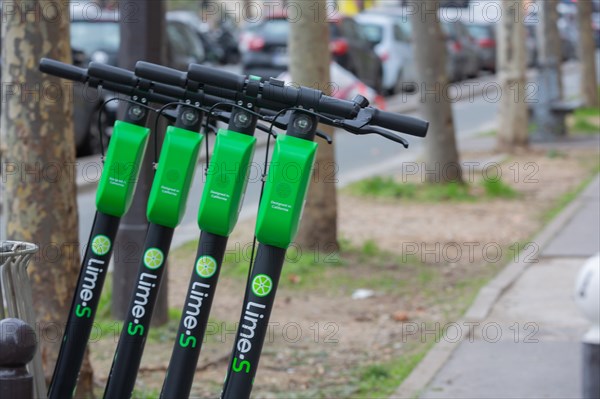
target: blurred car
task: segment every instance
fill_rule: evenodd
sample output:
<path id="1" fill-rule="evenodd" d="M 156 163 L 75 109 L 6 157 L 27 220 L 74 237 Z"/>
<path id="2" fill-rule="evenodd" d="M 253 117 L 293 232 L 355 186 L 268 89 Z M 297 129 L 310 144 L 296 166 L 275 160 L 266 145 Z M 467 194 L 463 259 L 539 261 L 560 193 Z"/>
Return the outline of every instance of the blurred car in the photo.
<path id="1" fill-rule="evenodd" d="M 566 28 L 564 23 L 559 25 L 559 35 L 561 43 L 561 47 L 562 61 L 566 61 L 577 57 L 577 34 L 573 33 L 573 29 L 577 31 L 577 28 Z M 534 15 L 531 19 L 525 21 L 525 26 L 527 30 L 527 41 L 526 45 L 530 53 L 530 48 L 534 47 L 535 60 L 533 65 L 538 65 L 538 56 L 539 52 L 538 47 L 538 30 L 539 28 L 538 17 Z"/>
<path id="2" fill-rule="evenodd" d="M 451 71 L 449 74 L 450 81 L 458 81 L 467 78 L 473 78 L 478 75 L 480 68 L 478 49 L 475 39 L 469 33 L 464 23 L 458 20 L 446 20 L 442 19 L 440 23 L 442 30 L 446 36 L 446 41 L 451 67 Z"/>
<path id="3" fill-rule="evenodd" d="M 559 4 L 557 8 L 559 13 L 559 18 L 557 23 L 561 40 L 561 48 L 564 61 L 577 58 L 577 50 L 579 38 L 579 34 L 577 18 L 577 9 L 576 4 L 569 5 L 563 4 Z"/>
<path id="4" fill-rule="evenodd" d="M 496 25 L 489 23 L 470 23 L 465 25 L 470 34 L 476 41 L 480 65 L 483 70 L 494 72 L 496 71 Z"/>
<path id="5" fill-rule="evenodd" d="M 100 17 L 92 19 L 87 18 L 73 19 L 71 23 L 70 34 L 72 47 L 85 53 L 92 61 L 116 65 L 120 42 L 120 29 L 118 12 L 111 10 L 103 13 Z M 187 65 L 191 62 L 199 63 L 205 61 L 205 50 L 200 40 L 192 29 L 187 24 L 180 21 L 167 19 L 166 26 L 166 37 L 168 44 L 169 65 L 178 69 L 187 69 Z"/>
<path id="6" fill-rule="evenodd" d="M 240 56 L 238 45 L 238 36 L 236 31 L 225 21 L 215 28 L 211 28 L 208 23 L 202 21 L 198 15 L 191 11 L 178 10 L 167 12 L 166 17 L 168 21 L 177 21 L 187 24 L 197 35 L 202 42 L 204 48 L 206 53 L 206 59 L 212 62 L 224 64 L 233 64 L 239 62 Z"/>
<path id="7" fill-rule="evenodd" d="M 290 24 L 284 16 L 275 16 L 264 20 L 260 23 L 249 26 L 242 34 L 240 47 L 242 54 L 242 65 L 244 74 L 251 74 L 266 78 L 277 76 L 288 69 L 289 59 L 287 42 L 290 31 Z M 341 17 L 329 20 L 330 34 L 330 48 L 333 60 L 357 76 L 363 81 L 380 92 L 383 70 L 381 61 L 372 48 L 372 44 L 367 41 L 360 27 L 355 20 L 349 17 Z"/>
<path id="8" fill-rule="evenodd" d="M 350 72 L 342 67 L 337 63 L 332 61 L 330 65 L 330 76 L 331 80 L 334 84 L 331 95 L 334 97 L 339 99 L 350 100 L 354 99 L 356 95 L 363 95 L 370 103 L 370 104 L 380 109 L 384 110 L 386 106 L 385 99 L 374 90 L 368 86 Z M 290 73 L 286 71 L 276 78 L 289 84 L 292 81 Z"/>
<path id="9" fill-rule="evenodd" d="M 448 55 L 446 61 L 446 70 L 449 80 L 453 82 L 458 81 L 467 77 L 476 76 L 479 71 L 479 60 L 475 41 L 470 35 L 462 22 L 454 19 L 450 20 L 442 18 L 441 25 L 442 30 L 446 37 L 446 46 L 448 50 Z M 410 16 L 411 10 L 405 7 L 399 7 L 383 6 L 381 7 L 375 7 L 364 11 L 364 13 L 369 15 L 374 14 L 384 16 L 396 20 L 408 37 L 412 39 L 412 29 Z"/>
<path id="10" fill-rule="evenodd" d="M 103 9 L 100 15 L 95 18 L 87 18 L 79 12 L 73 12 L 70 30 L 71 46 L 76 51 L 81 52 L 88 60 L 117 66 L 120 41 L 120 31 L 119 16 L 118 11 Z M 100 113 L 100 107 L 103 101 L 114 96 L 109 92 L 104 92 L 102 98 L 92 97 L 88 91 L 84 102 L 92 104 L 93 112 L 90 118 L 86 117 L 80 120 L 76 119 L 76 125 L 82 124 L 76 128 L 76 140 L 78 153 L 86 154 L 98 151 L 101 138 L 98 128 L 98 119 L 102 118 L 103 131 L 102 138 L 104 145 L 108 145 L 118 106 L 117 102 L 109 102 L 104 108 L 105 112 Z M 165 28 L 168 52 L 169 66 L 186 71 L 189 63 L 203 63 L 206 57 L 204 48 L 196 33 L 185 23 L 175 20 L 167 20 Z M 87 125 L 87 129 L 81 126 Z"/>
<path id="11" fill-rule="evenodd" d="M 405 89 L 414 90 L 416 82 L 413 51 L 411 39 L 410 35 L 410 31 L 406 29 L 406 25 L 401 25 L 394 19 L 379 15 L 373 14 L 359 14 L 354 18 L 362 27 L 364 34 L 368 41 L 374 45 L 374 50 L 381 60 L 383 65 L 383 76 L 382 85 L 385 92 L 389 94 L 397 93 Z"/>

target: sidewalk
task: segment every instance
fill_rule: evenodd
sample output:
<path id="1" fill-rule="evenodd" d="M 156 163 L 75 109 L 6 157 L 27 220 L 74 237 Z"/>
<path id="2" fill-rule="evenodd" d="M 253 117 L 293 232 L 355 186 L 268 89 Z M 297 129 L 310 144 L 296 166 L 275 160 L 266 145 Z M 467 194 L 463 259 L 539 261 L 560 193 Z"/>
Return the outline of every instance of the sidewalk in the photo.
<path id="1" fill-rule="evenodd" d="M 482 290 L 473 305 L 459 324 L 469 322 L 478 323 L 469 334 L 459 339 L 442 339 L 413 371 L 392 397 L 402 398 L 581 398 L 581 337 L 590 326 L 572 300 L 575 277 L 586 259 L 600 251 L 600 175 L 583 192 L 532 241 L 539 245 L 540 251 L 536 262 L 526 262 L 522 259 L 510 265 Z"/>

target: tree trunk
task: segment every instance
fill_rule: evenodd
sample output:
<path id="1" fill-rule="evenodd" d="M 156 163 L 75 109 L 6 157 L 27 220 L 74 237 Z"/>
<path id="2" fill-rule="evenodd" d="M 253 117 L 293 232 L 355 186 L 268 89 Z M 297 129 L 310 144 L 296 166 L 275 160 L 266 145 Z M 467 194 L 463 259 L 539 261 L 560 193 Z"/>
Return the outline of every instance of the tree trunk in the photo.
<path id="1" fill-rule="evenodd" d="M 452 111 L 448 96 L 448 78 L 446 68 L 447 54 L 446 41 L 441 29 L 437 14 L 439 0 L 427 0 L 419 3 L 416 11 L 411 16 L 413 31 L 413 44 L 416 66 L 419 72 L 421 99 L 421 112 L 424 119 L 430 122 L 428 134 L 425 143 L 425 177 L 428 182 L 435 183 L 462 182 L 462 174 L 456 142 Z"/>
<path id="2" fill-rule="evenodd" d="M 586 107 L 598 108 L 600 105 L 598 95 L 598 83 L 596 73 L 596 67 L 594 34 L 591 23 L 592 7 L 592 2 L 579 0 L 578 3 L 578 14 L 579 42 L 578 51 L 582 69 L 580 77 L 582 98 Z"/>
<path id="3" fill-rule="evenodd" d="M 63 3 L 47 0 L 33 1 L 15 1 L 5 5 L 2 24 L 3 51 L 2 56 L 2 98 L 0 151 L 2 155 L 3 179 L 5 183 L 4 214 L 7 219 L 7 238 L 37 243 L 41 251 L 32 259 L 29 269 L 33 292 L 33 300 L 38 321 L 37 332 L 47 381 L 51 378 L 60 347 L 60 339 L 73 296 L 80 265 L 78 242 L 78 212 L 76 199 L 75 146 L 74 142 L 72 86 L 57 78 L 42 74 L 37 70 L 40 57 L 48 57 L 70 63 L 71 57 L 69 34 L 69 10 Z M 79 381 L 78 396 L 92 396 L 92 370 L 86 354 Z M 25 10 L 44 10 L 43 18 Z"/>
<path id="4" fill-rule="evenodd" d="M 121 250 L 114 260 L 113 285 L 111 308 L 112 315 L 117 319 L 124 320 L 132 294 L 145 239 L 145 234 L 148 224 L 146 216 L 147 202 L 154 175 L 152 167 L 154 152 L 154 141 L 151 136 L 141 170 L 132 204 L 129 211 L 122 219 L 117 239 Z M 119 66 L 130 70 L 134 68 L 137 61 L 142 60 L 162 64 L 166 58 L 164 54 L 163 36 L 164 28 L 164 2 L 148 2 L 144 0 L 128 0 L 120 3 L 121 9 L 136 10 L 135 15 L 128 20 L 121 20 L 120 32 L 121 42 L 119 53 Z M 165 263 L 165 269 L 152 321 L 153 325 L 160 325 L 168 322 L 168 269 Z M 159 124 L 158 131 L 150 134 L 159 134 L 159 144 L 162 140 L 165 124 Z M 147 126 L 154 128 L 155 117 L 152 113 L 148 119 Z"/>
<path id="5" fill-rule="evenodd" d="M 562 59 L 562 50 L 561 39 L 558 27 L 558 14 L 557 7 L 560 0 L 545 0 L 537 3 L 539 8 L 537 30 L 538 58 L 539 67 L 543 68 L 546 67 L 556 69 L 556 85 L 558 85 L 558 98 L 562 99 L 563 92 L 561 67 Z"/>
<path id="6" fill-rule="evenodd" d="M 525 102 L 526 96 L 526 69 L 525 28 L 521 17 L 523 13 L 522 4 L 511 0 L 502 0 L 502 19 L 498 27 L 498 58 L 498 77 L 502 95 L 499 115 L 498 150 L 512 152 L 518 148 L 526 147 L 528 143 L 528 107 Z"/>
<path id="7" fill-rule="evenodd" d="M 329 94 L 330 72 L 329 29 L 326 14 L 326 8 L 327 0 L 316 0 L 314 1 L 294 1 L 300 16 L 298 21 L 290 22 L 290 33 L 288 50 L 290 55 L 290 73 L 295 84 L 317 88 Z M 299 232 L 295 241 L 303 248 L 316 249 L 323 251 L 338 250 L 337 233 L 337 218 L 336 177 L 337 167 L 334 154 L 334 147 L 318 139 L 319 145 L 312 182 L 310 186 Z M 319 129 L 329 135 L 333 135 L 333 128 L 320 124 Z"/>

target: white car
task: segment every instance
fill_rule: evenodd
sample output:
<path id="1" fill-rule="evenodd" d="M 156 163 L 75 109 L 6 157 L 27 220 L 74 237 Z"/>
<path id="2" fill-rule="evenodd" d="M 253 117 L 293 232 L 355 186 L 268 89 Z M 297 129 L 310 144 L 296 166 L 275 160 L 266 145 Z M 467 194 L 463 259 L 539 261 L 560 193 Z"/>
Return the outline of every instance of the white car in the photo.
<path id="1" fill-rule="evenodd" d="M 410 29 L 407 24 L 401 25 L 396 18 L 390 18 L 384 15 L 370 14 L 360 14 L 355 16 L 355 20 L 360 24 L 366 37 L 374 46 L 374 50 L 381 60 L 383 65 L 383 78 L 382 85 L 385 91 L 390 94 L 402 91 L 410 91 L 414 89 L 416 79 L 414 63 L 414 59 L 410 37 Z"/>

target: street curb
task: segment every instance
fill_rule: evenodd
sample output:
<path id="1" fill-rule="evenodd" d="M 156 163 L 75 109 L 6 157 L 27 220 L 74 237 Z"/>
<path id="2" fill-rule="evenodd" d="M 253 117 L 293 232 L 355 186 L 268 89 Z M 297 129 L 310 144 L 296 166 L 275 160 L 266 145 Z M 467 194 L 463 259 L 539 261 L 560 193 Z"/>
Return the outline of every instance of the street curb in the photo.
<path id="1" fill-rule="evenodd" d="M 419 396 L 442 367 L 448 360 L 454 351 L 470 334 L 463 334 L 459 339 L 453 338 L 449 340 L 441 338 L 409 375 L 390 398 L 415 398 Z M 533 262 L 520 259 L 505 267 L 496 277 L 480 290 L 475 300 L 462 318 L 457 323 L 462 326 L 467 323 L 484 321 L 497 301 L 518 279 L 522 274 Z M 581 208 L 597 180 L 600 180 L 599 173 L 576 198 L 540 232 L 536 235 L 533 242 L 538 245 L 538 255 L 573 217 L 577 211 Z"/>

